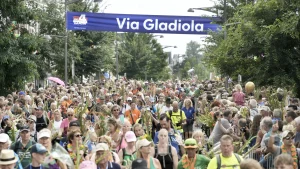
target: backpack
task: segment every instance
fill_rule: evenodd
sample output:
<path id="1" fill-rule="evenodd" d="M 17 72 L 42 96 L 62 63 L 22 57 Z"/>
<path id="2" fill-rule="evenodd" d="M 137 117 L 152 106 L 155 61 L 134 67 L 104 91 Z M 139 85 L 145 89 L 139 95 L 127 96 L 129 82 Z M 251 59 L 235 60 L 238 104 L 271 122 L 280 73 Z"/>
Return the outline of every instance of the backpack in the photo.
<path id="1" fill-rule="evenodd" d="M 47 122 L 48 118 L 48 117 L 45 116 L 45 114 L 43 114 L 43 119 L 45 123 L 46 126 L 48 126 L 48 120 Z M 50 116 L 50 118 L 51 118 L 51 117 Z"/>
<path id="2" fill-rule="evenodd" d="M 171 145 L 168 145 L 168 154 L 167 154 L 171 159 L 173 162 L 172 153 L 172 149 Z M 155 146 L 155 151 L 154 158 L 157 158 L 159 154 L 158 153 L 158 148 L 156 144 Z"/>
<path id="3" fill-rule="evenodd" d="M 115 156 L 114 155 L 112 151 L 111 150 L 112 159 L 113 157 L 113 162 L 116 162 Z"/>
<path id="4" fill-rule="evenodd" d="M 218 155 L 216 156 L 217 162 L 217 169 L 220 169 L 221 167 L 221 159 L 220 155 Z M 234 153 L 235 156 L 238 161 L 239 165 L 241 161 L 241 160 L 240 156 L 238 154 Z M 234 167 L 233 165 L 232 167 Z"/>
<path id="5" fill-rule="evenodd" d="M 171 110 L 169 110 L 169 114 L 171 122 L 171 124 L 173 124 L 172 119 L 172 117 L 171 119 L 173 111 Z M 179 122 L 181 125 L 182 121 L 182 110 L 180 110 L 180 122 Z M 178 126 L 173 126 L 176 127 Z M 176 124 L 175 123 L 175 125 L 176 125 Z"/>
<path id="6" fill-rule="evenodd" d="M 124 148 L 122 148 L 123 158 L 123 160 L 126 154 L 125 153 L 126 149 Z M 135 151 L 131 154 L 134 155 L 136 151 Z"/>

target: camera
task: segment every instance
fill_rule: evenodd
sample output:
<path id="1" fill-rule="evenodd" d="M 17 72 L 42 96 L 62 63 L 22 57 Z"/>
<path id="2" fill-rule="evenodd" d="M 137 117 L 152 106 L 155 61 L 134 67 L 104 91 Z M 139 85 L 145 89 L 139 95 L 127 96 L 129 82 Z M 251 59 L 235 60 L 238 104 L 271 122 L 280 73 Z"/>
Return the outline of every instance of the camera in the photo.
<path id="1" fill-rule="evenodd" d="M 246 127 L 241 127 L 240 130 L 241 132 L 245 133 L 246 131 Z"/>

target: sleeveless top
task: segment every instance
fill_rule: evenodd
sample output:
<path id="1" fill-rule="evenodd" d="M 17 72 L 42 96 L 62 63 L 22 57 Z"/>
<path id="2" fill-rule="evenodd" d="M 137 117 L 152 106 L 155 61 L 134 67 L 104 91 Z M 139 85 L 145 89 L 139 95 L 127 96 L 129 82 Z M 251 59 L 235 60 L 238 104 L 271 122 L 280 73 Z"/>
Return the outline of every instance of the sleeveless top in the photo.
<path id="1" fill-rule="evenodd" d="M 136 156 L 134 151 L 132 154 L 129 154 L 127 153 L 125 148 L 122 149 L 123 155 L 123 160 L 122 164 L 123 166 L 127 166 L 129 162 L 132 162 L 135 158 L 136 160 Z"/>
<path id="2" fill-rule="evenodd" d="M 173 162 L 171 148 L 172 148 L 171 145 L 168 145 L 168 153 L 166 154 L 159 154 L 158 151 L 157 145 L 155 145 L 155 153 L 154 157 L 158 159 L 162 167 L 162 169 L 173 169 Z"/>
<path id="3" fill-rule="evenodd" d="M 156 169 L 154 164 L 153 159 L 154 158 L 150 157 L 150 168 L 148 169 Z"/>

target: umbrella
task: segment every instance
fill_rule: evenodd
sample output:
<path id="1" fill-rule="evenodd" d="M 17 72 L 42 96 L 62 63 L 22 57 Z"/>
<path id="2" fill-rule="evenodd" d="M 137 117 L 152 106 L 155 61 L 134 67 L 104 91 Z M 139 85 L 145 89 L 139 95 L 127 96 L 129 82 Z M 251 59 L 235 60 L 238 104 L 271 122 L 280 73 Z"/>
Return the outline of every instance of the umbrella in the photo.
<path id="1" fill-rule="evenodd" d="M 51 81 L 52 81 L 59 84 L 63 86 L 65 86 L 65 83 L 60 79 L 56 77 L 49 77 L 48 80 Z"/>

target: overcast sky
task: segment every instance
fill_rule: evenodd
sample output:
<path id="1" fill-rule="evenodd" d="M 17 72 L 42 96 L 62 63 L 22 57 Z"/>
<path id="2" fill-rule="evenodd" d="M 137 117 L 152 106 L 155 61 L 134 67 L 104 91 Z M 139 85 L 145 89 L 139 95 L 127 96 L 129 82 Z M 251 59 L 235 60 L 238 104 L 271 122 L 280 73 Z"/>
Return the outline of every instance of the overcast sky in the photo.
<path id="1" fill-rule="evenodd" d="M 207 15 L 213 15 L 208 12 L 198 11 L 193 12 L 195 13 L 187 12 L 188 8 L 210 7 L 214 5 L 211 0 L 107 0 L 102 3 L 103 7 L 105 13 L 110 13 L 133 14 L 137 14 L 160 15 L 171 15 L 194 16 L 199 16 L 204 14 Z M 170 51 L 174 54 L 185 54 L 186 45 L 190 40 L 201 42 L 205 36 L 203 35 L 189 35 L 167 34 L 163 34 L 165 38 L 159 38 L 159 42 L 164 46 L 177 46 L 177 48 L 168 48 L 164 51 Z"/>

